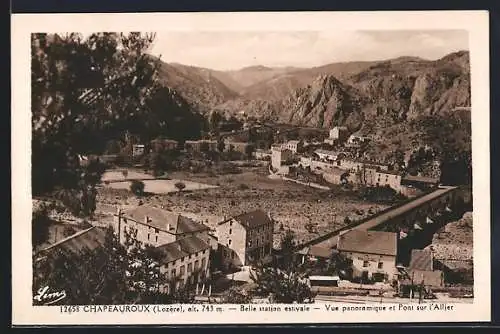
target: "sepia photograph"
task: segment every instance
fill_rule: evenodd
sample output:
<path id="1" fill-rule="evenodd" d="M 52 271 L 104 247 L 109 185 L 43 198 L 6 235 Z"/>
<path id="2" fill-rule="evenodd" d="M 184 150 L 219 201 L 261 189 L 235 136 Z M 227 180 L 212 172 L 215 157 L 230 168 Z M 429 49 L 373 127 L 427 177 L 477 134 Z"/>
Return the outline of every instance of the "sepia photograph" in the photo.
<path id="1" fill-rule="evenodd" d="M 476 112 L 472 97 L 470 32 L 466 29 L 357 29 L 354 24 L 349 30 L 319 29 L 200 30 L 138 29 L 109 30 L 31 31 L 29 69 L 30 164 L 31 220 L 31 259 L 21 260 L 30 265 L 32 306 L 57 306 L 60 312 L 138 311 L 159 305 L 194 305 L 202 311 L 223 313 L 222 305 L 233 304 L 233 310 L 278 312 L 334 309 L 339 302 L 343 312 L 395 305 L 396 311 L 413 311 L 418 305 L 432 311 L 451 311 L 456 304 L 474 305 L 477 288 L 476 250 L 478 221 L 475 212 L 479 194 L 473 193 L 473 156 L 472 115 Z"/>

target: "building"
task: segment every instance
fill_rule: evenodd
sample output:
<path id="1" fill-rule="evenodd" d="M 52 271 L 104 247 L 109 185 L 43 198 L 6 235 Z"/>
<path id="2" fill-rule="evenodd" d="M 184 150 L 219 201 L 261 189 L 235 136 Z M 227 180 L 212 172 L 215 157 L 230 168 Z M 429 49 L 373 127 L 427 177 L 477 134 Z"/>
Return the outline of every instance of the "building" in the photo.
<path id="1" fill-rule="evenodd" d="M 230 218 L 219 223 L 217 227 L 217 231 L 219 246 L 222 252 L 223 263 L 228 267 L 233 266 L 246 266 L 264 258 L 271 254 L 272 250 L 273 241 L 274 223 L 270 215 L 260 210 L 249 212 Z"/>
<path id="2" fill-rule="evenodd" d="M 291 150 L 280 148 L 282 147 L 272 147 L 271 152 L 271 166 L 278 169 L 283 165 L 288 164 L 288 163 L 292 158 L 293 154 Z"/>
<path id="3" fill-rule="evenodd" d="M 378 186 L 383 187 L 388 186 L 395 190 L 399 192 L 401 187 L 401 176 L 399 173 L 391 171 L 386 171 L 378 169 L 367 168 L 363 170 L 364 177 L 363 182 L 368 185 L 374 186 Z"/>
<path id="4" fill-rule="evenodd" d="M 337 250 L 352 261 L 353 277 L 359 278 L 363 281 L 373 280 L 374 281 L 390 281 L 397 278 L 396 262 L 398 237 L 397 233 L 365 230 L 353 229 L 339 235 L 337 243 Z"/>
<path id="5" fill-rule="evenodd" d="M 339 159 L 339 154 L 341 158 L 343 154 L 332 151 L 320 149 L 316 150 L 315 149 L 314 153 L 318 158 L 324 161 L 333 161 L 331 162 L 337 161 L 338 157 Z"/>
<path id="6" fill-rule="evenodd" d="M 304 145 L 302 141 L 298 140 L 290 140 L 280 146 L 284 149 L 287 149 L 293 152 L 294 153 L 299 153 L 303 151 Z"/>
<path id="7" fill-rule="evenodd" d="M 412 294 L 416 296 L 420 287 L 424 287 L 424 293 L 426 294 L 434 288 L 440 288 L 444 286 L 444 272 L 440 270 L 435 270 L 434 265 L 434 260 L 432 251 L 425 249 L 413 249 L 411 252 L 410 262 L 408 267 L 401 276 L 399 281 L 398 288 L 399 292 L 404 296 L 408 296 Z"/>
<path id="8" fill-rule="evenodd" d="M 357 147 L 364 143 L 367 143 L 372 140 L 371 139 L 370 137 L 363 135 L 359 133 L 357 133 L 349 136 L 349 137 L 347 140 L 347 146 L 356 147 Z"/>
<path id="9" fill-rule="evenodd" d="M 208 244 L 211 244 L 209 233 L 210 229 L 208 226 L 181 215 L 157 208 L 145 205 L 141 205 L 131 210 L 125 211 L 118 209 L 115 219 L 114 224 L 115 231 L 119 231 L 119 239 L 122 244 L 125 240 L 125 231 L 130 231 L 136 233 L 135 238 L 140 241 L 154 246 L 158 246 L 176 241 L 183 238 L 195 236 L 201 239 Z"/>
<path id="10" fill-rule="evenodd" d="M 332 184 L 340 184 L 347 183 L 349 175 L 349 171 L 344 170 L 336 167 L 326 169 L 323 173 L 323 178 L 328 182 Z"/>
<path id="11" fill-rule="evenodd" d="M 422 176 L 418 176 L 406 175 L 401 179 L 401 183 L 402 185 L 414 187 L 420 189 L 429 189 L 437 187 L 439 184 L 439 179 L 437 178 L 426 177 Z"/>
<path id="12" fill-rule="evenodd" d="M 177 149 L 179 144 L 178 141 L 169 139 L 158 138 L 151 141 L 151 146 L 154 150 L 159 151 L 172 151 Z"/>
<path id="13" fill-rule="evenodd" d="M 312 245 L 307 247 L 306 247 L 297 252 L 298 255 L 301 256 L 301 262 L 303 263 L 308 262 L 325 261 L 329 260 L 332 256 L 332 251 L 330 248 L 324 247 L 320 245 Z"/>
<path id="14" fill-rule="evenodd" d="M 106 236 L 106 230 L 98 227 L 91 227 L 80 231 L 79 231 L 52 244 L 38 251 L 36 256 L 37 260 L 46 256 L 60 252 L 66 255 L 77 256 L 81 255 L 84 252 L 89 250 L 91 251 L 103 246 L 105 244 Z"/>
<path id="15" fill-rule="evenodd" d="M 145 145 L 141 144 L 134 144 L 132 148 L 132 154 L 135 158 L 136 157 L 144 155 L 145 151 Z"/>
<path id="16" fill-rule="evenodd" d="M 255 159 L 262 160 L 270 159 L 271 157 L 271 153 L 267 150 L 258 149 L 254 151 L 253 154 L 255 158 Z"/>
<path id="17" fill-rule="evenodd" d="M 181 286 L 188 284 L 193 285 L 210 277 L 210 252 L 211 248 L 209 244 L 197 236 L 189 236 L 155 248 L 155 251 L 158 252 L 160 264 L 160 272 L 166 276 L 170 280 L 170 284 L 163 287 L 165 293 L 170 293 Z"/>
<path id="18" fill-rule="evenodd" d="M 218 142 L 215 140 L 186 140 L 184 143 L 184 149 L 189 152 L 213 152 L 218 150 Z"/>
<path id="19" fill-rule="evenodd" d="M 329 138 L 330 140 L 334 140 L 340 142 L 342 142 L 346 140 L 348 136 L 348 131 L 347 127 L 343 126 L 336 126 L 330 130 L 329 133 Z"/>
<path id="20" fill-rule="evenodd" d="M 238 152 L 242 154 L 247 154 L 250 146 L 251 147 L 253 146 L 251 143 L 243 142 L 229 141 L 225 141 L 224 151 L 228 152 L 233 151 L 234 151 Z"/>

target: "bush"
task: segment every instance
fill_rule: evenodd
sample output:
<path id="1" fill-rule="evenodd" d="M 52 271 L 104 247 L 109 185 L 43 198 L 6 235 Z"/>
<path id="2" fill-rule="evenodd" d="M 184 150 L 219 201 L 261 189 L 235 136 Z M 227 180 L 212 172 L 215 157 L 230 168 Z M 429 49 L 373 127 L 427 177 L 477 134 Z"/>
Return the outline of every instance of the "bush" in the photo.
<path id="1" fill-rule="evenodd" d="M 245 184 L 240 184 L 239 187 L 240 190 L 245 190 L 249 189 L 249 186 Z"/>
<path id="2" fill-rule="evenodd" d="M 178 190 L 180 192 L 187 186 L 182 182 L 178 182 L 174 185 Z"/>
<path id="3" fill-rule="evenodd" d="M 134 181 L 131 181 L 130 188 L 131 192 L 138 196 L 142 196 L 144 193 L 145 186 L 144 182 L 136 180 L 132 180 Z"/>

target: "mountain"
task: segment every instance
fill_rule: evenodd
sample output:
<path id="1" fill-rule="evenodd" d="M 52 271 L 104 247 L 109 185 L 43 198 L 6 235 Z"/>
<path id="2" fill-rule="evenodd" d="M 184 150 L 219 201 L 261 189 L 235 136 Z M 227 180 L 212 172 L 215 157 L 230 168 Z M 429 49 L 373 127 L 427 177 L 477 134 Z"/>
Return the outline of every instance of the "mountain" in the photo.
<path id="1" fill-rule="evenodd" d="M 280 67 L 274 68 L 262 66 L 250 66 L 238 70 L 226 71 L 223 73 L 234 81 L 238 83 L 242 90 L 246 89 L 246 88 L 263 81 L 270 80 L 279 76 L 283 75 L 300 70 L 299 68 L 293 67 Z M 237 91 L 241 93 L 241 90 Z"/>
<path id="2" fill-rule="evenodd" d="M 164 85 L 173 89 L 180 93 L 183 98 L 203 113 L 209 112 L 212 108 L 228 100 L 237 98 L 238 94 L 232 90 L 225 84 L 221 82 L 212 70 L 198 67 L 189 66 L 173 63 L 171 64 L 160 61 L 159 74 L 160 82 Z"/>
<path id="3" fill-rule="evenodd" d="M 330 127 L 335 124 L 349 124 L 353 127 L 362 120 L 361 109 L 362 96 L 352 87 L 341 82 L 331 75 L 320 75 L 309 85 L 304 88 L 300 88 L 281 101 L 276 109 L 279 113 L 277 116 L 281 122 L 311 126 L 318 127 Z"/>
<path id="4" fill-rule="evenodd" d="M 335 124 L 345 124 L 353 128 L 373 126 L 374 122 L 361 123 L 363 119 L 383 118 L 385 120 L 398 120 L 413 119 L 423 114 L 437 114 L 461 106 L 470 106 L 469 52 L 459 51 L 434 61 L 413 57 L 401 57 L 384 61 L 350 62 L 334 63 L 307 69 L 290 67 L 274 68 L 263 66 L 252 66 L 233 71 L 217 71 L 209 69 L 175 64 L 161 63 L 160 76 L 165 85 L 174 89 L 188 102 L 202 112 L 218 110 L 231 114 L 245 114 L 253 117 L 318 127 L 329 127 Z"/>

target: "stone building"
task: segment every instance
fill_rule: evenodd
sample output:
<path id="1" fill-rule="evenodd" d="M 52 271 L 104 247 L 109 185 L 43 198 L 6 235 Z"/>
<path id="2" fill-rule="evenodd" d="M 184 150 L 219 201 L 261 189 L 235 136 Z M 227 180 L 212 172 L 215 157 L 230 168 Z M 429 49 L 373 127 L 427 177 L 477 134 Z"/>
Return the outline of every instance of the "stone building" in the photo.
<path id="1" fill-rule="evenodd" d="M 339 235 L 337 243 L 337 250 L 352 261 L 353 277 L 359 278 L 363 281 L 373 280 L 374 281 L 390 281 L 397 278 L 396 257 L 397 257 L 398 237 L 397 233 L 388 232 L 372 231 L 357 229 L 352 229 Z"/>
<path id="2" fill-rule="evenodd" d="M 219 223 L 217 227 L 217 233 L 219 244 L 219 249 L 221 249 L 223 262 L 227 267 L 232 266 L 246 266 L 264 258 L 272 253 L 274 222 L 268 214 L 260 210 L 249 212 L 230 218 Z"/>
<path id="3" fill-rule="evenodd" d="M 165 285 L 163 288 L 165 293 L 170 293 L 182 286 L 188 284 L 193 285 L 210 277 L 210 245 L 203 240 L 196 236 L 189 236 L 155 248 L 159 255 L 160 265 L 160 272 L 166 276 L 166 278 L 170 280 L 170 284 Z"/>
<path id="4" fill-rule="evenodd" d="M 208 244 L 212 244 L 208 233 L 210 230 L 208 226 L 181 215 L 157 208 L 145 205 L 141 205 L 131 210 L 124 211 L 119 208 L 115 216 L 114 223 L 115 231 L 120 233 L 119 240 L 123 243 L 125 239 L 125 230 L 136 232 L 136 237 L 139 241 L 149 244 L 153 246 L 157 246 L 173 242 L 182 238 L 194 236 L 198 237 Z"/>

